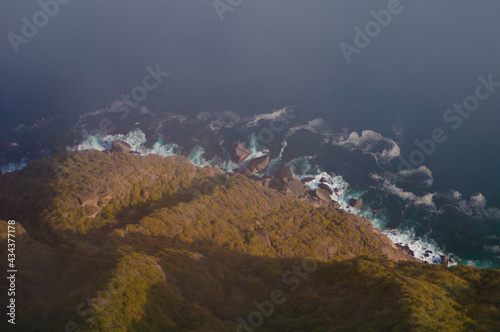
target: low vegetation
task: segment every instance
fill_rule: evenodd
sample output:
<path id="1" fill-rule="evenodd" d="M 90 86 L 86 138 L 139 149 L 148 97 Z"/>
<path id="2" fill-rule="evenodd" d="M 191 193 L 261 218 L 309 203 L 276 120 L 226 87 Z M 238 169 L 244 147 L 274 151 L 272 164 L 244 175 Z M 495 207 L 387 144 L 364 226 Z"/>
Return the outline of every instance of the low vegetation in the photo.
<path id="1" fill-rule="evenodd" d="M 420 263 L 394 246 L 365 220 L 329 207 L 318 208 L 263 187 L 240 175 L 229 176 L 211 168 L 196 168 L 183 157 L 138 156 L 126 154 L 87 151 L 63 154 L 30 164 L 21 171 L 0 176 L 0 220 L 17 220 L 18 311 L 16 331 L 173 331 L 236 331 L 242 319 L 249 328 L 260 331 L 500 331 L 500 271 L 461 266 L 448 268 Z M 258 328 L 252 327 L 251 314 L 259 310 L 255 305 L 269 300 L 275 289 L 281 290 L 283 301 L 264 314 Z M 6 258 L 7 222 L 0 221 L 1 255 Z M 304 273 L 305 258 L 316 267 Z M 2 320 L 1 331 L 14 330 Z M 7 293 L 2 282 L 1 296 Z"/>

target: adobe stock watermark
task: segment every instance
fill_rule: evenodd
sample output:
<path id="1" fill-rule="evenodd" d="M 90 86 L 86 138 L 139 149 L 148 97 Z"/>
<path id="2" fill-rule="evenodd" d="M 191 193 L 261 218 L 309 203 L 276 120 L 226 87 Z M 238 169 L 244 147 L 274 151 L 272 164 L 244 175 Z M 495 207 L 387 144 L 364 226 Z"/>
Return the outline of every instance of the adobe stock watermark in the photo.
<path id="1" fill-rule="evenodd" d="M 284 291 L 278 288 L 277 288 L 270 292 L 268 299 L 266 299 L 260 302 L 255 300 L 253 304 L 257 310 L 252 312 L 247 316 L 246 320 L 240 317 L 236 319 L 239 324 L 236 330 L 238 332 L 253 332 L 254 328 L 258 328 L 264 323 L 264 319 L 269 317 L 274 313 L 275 305 L 280 305 L 286 302 L 287 298 Z M 298 290 L 303 280 L 308 279 L 310 274 L 314 273 L 318 267 L 317 261 L 307 258 L 303 260 L 301 265 L 293 265 L 292 268 L 284 272 L 281 279 L 284 285 L 291 285 L 287 291 L 291 293 Z"/>
<path id="2" fill-rule="evenodd" d="M 130 109 L 135 110 L 139 105 L 142 102 L 147 98 L 149 93 L 155 90 L 170 74 L 167 72 L 162 72 L 158 63 L 154 69 L 148 66 L 145 69 L 148 74 L 145 75 L 142 81 L 142 85 L 138 85 L 132 88 L 130 94 L 122 94 L 119 99 L 115 99 L 111 105 L 111 112 L 116 113 L 124 112 L 119 118 L 124 121 L 130 113 Z M 99 129 L 95 129 L 89 132 L 90 135 L 97 135 L 95 134 L 106 135 L 114 131 L 116 127 L 110 118 L 103 118 L 99 124 Z"/>
<path id="3" fill-rule="evenodd" d="M 269 127 L 264 128 L 260 129 L 257 134 L 257 138 L 259 143 L 266 144 L 270 144 L 274 140 L 275 134 L 282 132 L 289 126 L 290 122 L 289 120 L 293 120 L 296 116 L 295 114 L 288 112 L 288 109 L 284 109 L 286 110 L 275 119 L 272 119 L 269 123 Z"/>
<path id="4" fill-rule="evenodd" d="M 213 3 L 214 8 L 221 22 L 223 22 L 225 18 L 224 16 L 226 12 L 232 12 L 243 3 L 244 0 L 214 0 Z"/>
<path id="5" fill-rule="evenodd" d="M 170 75 L 168 72 L 162 72 L 158 63 L 154 69 L 149 66 L 145 68 L 147 74 L 143 77 L 142 84 L 132 88 L 130 94 L 123 94 L 111 104 L 111 112 L 116 113 L 124 113 L 118 118 L 123 121 L 128 117 L 131 109 L 136 109 L 139 105 L 138 103 L 143 102 L 148 96 L 148 94 L 160 86 L 164 79 Z M 116 126 L 110 118 L 105 117 L 99 121 L 99 127 L 89 131 L 89 135 L 95 136 L 96 135 L 104 136 L 112 133 L 116 128 Z M 56 161 L 52 161 L 52 167 L 55 172 L 58 179 L 61 180 L 64 173 L 69 173 L 71 168 Z M 81 162 L 81 156 L 75 154 L 74 158 L 77 164 Z"/>
<path id="6" fill-rule="evenodd" d="M 19 48 L 21 44 L 26 44 L 38 35 L 40 29 L 46 26 L 49 22 L 52 19 L 59 13 L 61 6 L 67 5 L 72 0 L 40 0 L 38 3 L 40 10 L 34 13 L 30 21 L 25 15 L 21 19 L 23 24 L 19 35 L 13 32 L 8 32 L 7 37 L 16 55 L 19 53 Z"/>
<path id="7" fill-rule="evenodd" d="M 462 125 L 463 121 L 467 119 L 480 108 L 481 103 L 490 98 L 500 86 L 500 81 L 494 81 L 491 73 L 486 78 L 480 75 L 477 79 L 479 83 L 475 88 L 473 93 L 465 98 L 461 104 L 456 103 L 450 108 L 445 110 L 442 117 L 445 123 L 449 125 L 452 131 L 457 131 Z M 422 140 L 415 139 L 414 142 L 417 147 L 408 155 L 408 160 L 399 155 L 400 164 L 398 168 L 398 173 L 405 169 L 414 170 L 423 165 L 427 157 L 430 157 L 436 150 L 437 145 L 446 142 L 449 136 L 443 128 L 437 127 L 430 133 L 430 137 Z"/>
<path id="8" fill-rule="evenodd" d="M 352 63 L 352 56 L 355 54 L 359 55 L 363 49 L 369 45 L 373 39 L 379 36 L 383 28 L 387 28 L 392 21 L 393 17 L 402 13 L 404 8 L 399 0 L 389 0 L 387 4 L 387 9 L 383 9 L 377 12 L 373 10 L 370 13 L 373 19 L 365 24 L 364 30 L 357 26 L 353 28 L 355 32 L 352 45 L 346 42 L 341 42 L 339 45 L 342 52 L 348 64 Z"/>

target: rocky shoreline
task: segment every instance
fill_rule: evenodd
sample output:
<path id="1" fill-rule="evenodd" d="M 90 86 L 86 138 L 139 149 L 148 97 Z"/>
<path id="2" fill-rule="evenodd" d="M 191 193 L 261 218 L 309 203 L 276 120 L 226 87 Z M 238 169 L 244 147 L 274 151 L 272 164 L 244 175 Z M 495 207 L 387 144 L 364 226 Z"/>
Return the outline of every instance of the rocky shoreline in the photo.
<path id="1" fill-rule="evenodd" d="M 261 176 L 257 175 L 268 168 L 270 160 L 270 155 L 265 155 L 250 160 L 245 167 L 236 168 L 233 172 L 227 174 L 230 176 L 242 175 L 253 181 L 257 184 L 263 187 L 275 190 L 288 197 L 294 198 L 312 205 L 315 207 L 331 207 L 337 210 L 341 210 L 340 204 L 336 200 L 332 199 L 332 195 L 338 195 L 338 189 L 329 187 L 332 185 L 327 178 L 322 178 L 317 189 L 311 189 L 308 183 L 315 179 L 311 177 L 299 180 L 295 176 L 292 170 L 289 166 L 285 165 L 276 170 L 273 176 L 265 175 Z M 231 160 L 238 165 L 247 159 L 251 155 L 252 151 L 240 143 L 235 142 L 232 146 L 231 151 Z M 123 141 L 117 141 L 112 144 L 111 152 L 136 154 L 130 148 L 129 144 Z M 399 244 L 394 246 L 412 257 L 416 258 L 413 251 L 406 245 Z M 349 201 L 349 206 L 354 207 L 361 207 L 364 203 L 359 199 L 351 198 Z M 448 260 L 443 259 L 443 266 L 448 266 Z M 367 222 L 371 224 L 367 219 Z"/>

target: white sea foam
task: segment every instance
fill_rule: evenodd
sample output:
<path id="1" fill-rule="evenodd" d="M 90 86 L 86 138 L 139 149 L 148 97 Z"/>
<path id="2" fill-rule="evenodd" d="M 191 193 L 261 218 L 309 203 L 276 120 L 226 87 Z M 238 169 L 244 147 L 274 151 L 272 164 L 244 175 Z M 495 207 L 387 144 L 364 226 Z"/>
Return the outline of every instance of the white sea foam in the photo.
<path id="1" fill-rule="evenodd" d="M 307 130 L 311 132 L 328 136 L 331 133 L 328 127 L 324 121 L 324 120 L 320 118 L 316 118 L 316 119 L 311 120 L 307 123 L 302 125 L 293 127 L 288 130 L 287 135 L 290 136 L 294 134 L 300 130 Z"/>
<path id="2" fill-rule="evenodd" d="M 204 156 L 206 151 L 200 146 L 195 146 L 191 151 L 188 156 L 188 158 L 192 164 L 196 166 L 201 168 L 209 166 L 211 167 L 215 167 L 227 172 L 231 172 L 239 166 L 230 160 L 223 160 L 217 157 L 215 157 L 210 160 L 206 160 Z"/>
<path id="3" fill-rule="evenodd" d="M 392 242 L 403 246 L 405 245 L 409 247 L 414 253 L 415 257 L 421 260 L 429 263 L 438 264 L 442 262 L 441 256 L 453 256 L 452 254 L 446 255 L 435 241 L 431 239 L 425 239 L 417 238 L 413 229 L 408 229 L 404 230 L 400 229 L 395 229 L 391 230 L 387 230 L 382 232 L 387 235 Z M 456 265 L 456 263 L 452 263 L 448 265 Z"/>
<path id="4" fill-rule="evenodd" d="M 454 194 L 458 202 L 457 205 L 460 212 L 467 215 L 478 219 L 483 218 L 493 220 L 500 220 L 500 209 L 493 207 L 488 208 L 486 199 L 481 193 L 471 196 L 469 200 L 461 199 L 462 195 L 455 191 Z"/>
<path id="5" fill-rule="evenodd" d="M 387 163 L 400 155 L 400 149 L 398 145 L 394 140 L 387 138 L 376 132 L 371 130 L 364 130 L 360 137 L 357 132 L 352 132 L 347 139 L 336 141 L 332 141 L 333 144 L 347 149 L 351 151 L 359 150 L 366 154 L 372 155 L 378 163 L 386 164 Z"/>
<path id="6" fill-rule="evenodd" d="M 389 193 L 397 196 L 417 206 L 425 206 L 431 209 L 431 211 L 436 211 L 436 206 L 433 199 L 436 193 L 429 193 L 422 196 L 418 196 L 414 193 L 405 191 L 389 181 L 388 179 L 384 178 L 377 174 L 371 174 L 372 179 L 379 181 L 383 190 Z"/>
<path id="7" fill-rule="evenodd" d="M 202 112 L 198 114 L 196 119 L 198 123 L 206 123 L 206 127 L 212 132 L 216 133 L 222 128 L 232 128 L 241 123 L 241 118 L 236 112 L 230 111 L 222 111 L 220 112 Z"/>
<path id="8" fill-rule="evenodd" d="M 278 119 L 284 114 L 288 113 L 292 109 L 289 107 L 285 107 L 281 109 L 270 113 L 264 113 L 255 115 L 252 120 L 247 122 L 247 127 L 252 127 L 258 125 L 258 123 L 262 120 L 274 120 Z"/>
<path id="9" fill-rule="evenodd" d="M 500 255 L 500 247 L 499 245 L 496 245 L 492 246 L 485 246 L 484 248 L 488 251 L 495 254 Z"/>
<path id="10" fill-rule="evenodd" d="M 397 175 L 406 179 L 416 175 L 423 175 L 427 177 L 423 182 L 425 185 L 430 186 L 434 183 L 433 175 L 431 170 L 425 166 L 420 166 L 419 168 L 411 170 L 407 169 L 401 170 Z"/>
<path id="11" fill-rule="evenodd" d="M 144 147 L 144 145 L 147 141 L 146 136 L 140 129 L 136 129 L 125 135 L 121 134 L 100 136 L 102 135 L 90 135 L 85 138 L 85 140 L 76 146 L 67 148 L 70 151 L 75 151 L 92 150 L 103 151 L 111 148 L 112 143 L 116 141 L 126 141 L 130 146 L 132 151 L 136 152 L 142 155 L 157 154 L 165 157 L 175 155 L 175 150 L 179 149 L 177 144 L 167 143 L 163 143 L 161 140 L 155 143 L 151 149 Z"/>
<path id="12" fill-rule="evenodd" d="M 403 245 L 407 245 L 414 253 L 415 257 L 423 261 L 436 264 L 441 263 L 441 255 L 450 257 L 454 255 L 446 255 L 436 242 L 429 238 L 417 238 L 413 229 L 408 230 L 398 229 L 389 229 L 386 227 L 388 219 L 383 213 L 373 214 L 370 207 L 365 205 L 358 208 L 351 207 L 349 203 L 351 198 L 359 199 L 363 196 L 364 192 L 355 190 L 340 176 L 321 171 L 311 174 L 307 173 L 318 167 L 307 166 L 308 159 L 300 158 L 292 160 L 290 164 L 296 173 L 303 179 L 309 177 L 315 178 L 307 183 L 312 189 L 317 189 L 323 178 L 327 180 L 323 183 L 330 187 L 334 192 L 330 197 L 339 203 L 341 209 L 367 219 L 384 234 L 386 234 L 393 243 Z M 422 198 L 424 205 L 429 205 L 429 200 L 431 197 Z M 415 197 L 411 197 L 414 201 L 419 202 Z M 297 165 L 300 165 L 300 170 L 297 169 Z"/>
<path id="13" fill-rule="evenodd" d="M 24 158 L 17 162 L 11 162 L 5 165 L 0 168 L 0 172 L 3 174 L 13 172 L 21 169 L 25 167 L 29 161 L 30 161 L 28 157 L 24 157 Z"/>

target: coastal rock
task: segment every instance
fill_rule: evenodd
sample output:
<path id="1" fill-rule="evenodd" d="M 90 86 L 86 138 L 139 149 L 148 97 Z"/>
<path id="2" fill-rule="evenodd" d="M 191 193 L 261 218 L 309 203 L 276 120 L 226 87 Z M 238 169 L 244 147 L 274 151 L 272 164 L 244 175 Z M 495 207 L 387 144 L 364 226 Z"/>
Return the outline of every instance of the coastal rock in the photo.
<path id="1" fill-rule="evenodd" d="M 329 203 L 333 201 L 332 200 L 329 194 L 326 190 L 319 188 L 314 191 L 314 195 L 322 201 Z"/>
<path id="2" fill-rule="evenodd" d="M 300 181 L 303 183 L 307 183 L 312 181 L 316 178 L 312 177 L 308 177 L 304 178 Z"/>
<path id="3" fill-rule="evenodd" d="M 349 205 L 352 207 L 358 208 L 356 207 L 361 207 L 363 204 L 362 200 L 359 200 L 355 198 L 351 198 L 349 201 Z"/>
<path id="4" fill-rule="evenodd" d="M 264 155 L 266 156 L 259 157 L 251 160 L 248 165 L 248 169 L 253 173 L 256 172 L 260 172 L 268 168 L 269 162 L 269 155 Z"/>
<path id="5" fill-rule="evenodd" d="M 329 180 L 327 178 L 323 177 L 320 179 L 321 184 L 322 183 L 329 183 Z"/>
<path id="6" fill-rule="evenodd" d="M 333 194 L 334 191 L 327 185 L 323 183 L 321 183 L 317 186 L 320 188 L 328 192 L 330 195 Z"/>
<path id="7" fill-rule="evenodd" d="M 294 179 L 294 176 L 292 171 L 290 167 L 288 166 L 281 166 L 275 173 L 275 177 L 283 181 L 289 181 Z"/>
<path id="8" fill-rule="evenodd" d="M 231 148 L 232 161 L 238 164 L 242 162 L 249 156 L 252 154 L 252 151 L 240 143 L 233 143 L 232 147 Z"/>
<path id="9" fill-rule="evenodd" d="M 264 187 L 268 188 L 270 186 L 270 182 L 273 180 L 270 178 L 263 178 L 261 182 Z"/>
<path id="10" fill-rule="evenodd" d="M 446 267 L 444 268 L 448 267 L 449 259 L 443 255 L 440 256 L 442 260 L 441 262 L 441 266 Z"/>
<path id="11" fill-rule="evenodd" d="M 414 257 L 414 252 L 407 246 L 409 245 L 406 245 L 396 244 L 396 246 L 408 254 Z"/>
<path id="12" fill-rule="evenodd" d="M 299 180 L 295 179 L 293 179 L 284 185 L 283 189 L 283 193 L 288 196 L 295 197 L 301 197 L 305 195 L 306 191 L 306 190 L 302 185 L 302 184 Z"/>
<path id="13" fill-rule="evenodd" d="M 114 152 L 129 153 L 131 148 L 129 144 L 127 142 L 123 141 L 116 141 L 112 143 L 111 151 Z"/>
<path id="14" fill-rule="evenodd" d="M 252 178 L 253 175 L 251 171 L 247 169 L 242 169 L 244 170 L 241 170 L 240 174 L 241 174 L 249 178 Z"/>
<path id="15" fill-rule="evenodd" d="M 340 209 L 340 205 L 337 201 L 333 200 L 332 199 L 331 206 L 335 209 Z"/>

